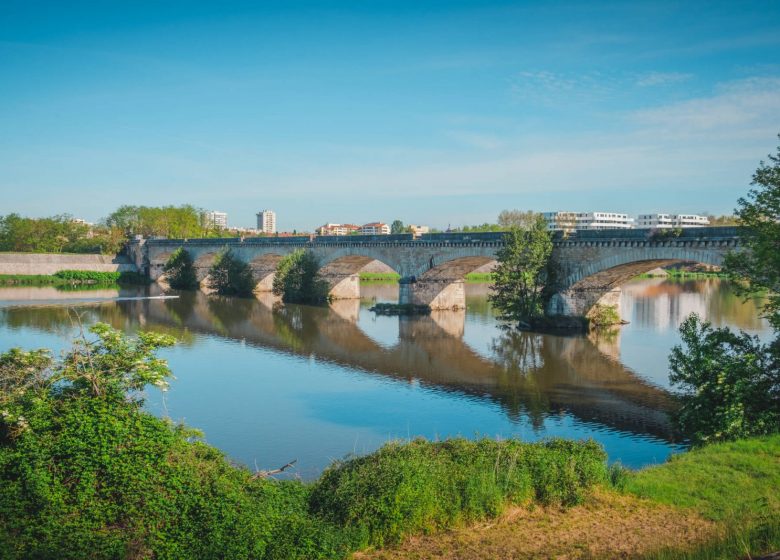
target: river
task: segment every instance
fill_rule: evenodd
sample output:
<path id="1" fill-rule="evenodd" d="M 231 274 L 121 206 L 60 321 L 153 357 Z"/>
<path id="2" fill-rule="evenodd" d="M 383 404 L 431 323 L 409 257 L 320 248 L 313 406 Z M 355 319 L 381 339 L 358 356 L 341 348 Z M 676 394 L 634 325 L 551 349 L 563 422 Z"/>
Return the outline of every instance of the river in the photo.
<path id="1" fill-rule="evenodd" d="M 397 285 L 364 283 L 360 300 L 338 301 L 329 308 L 281 305 L 272 298 L 240 299 L 181 292 L 179 299 L 132 299 L 160 295 L 159 287 L 62 293 L 52 288 L 0 288 L 0 352 L 13 347 L 67 349 L 78 319 L 86 325 L 100 320 L 130 333 L 142 328 L 175 334 L 181 343 L 160 353 L 169 360 L 175 376 L 169 392 L 148 391 L 146 408 L 203 431 L 205 439 L 233 459 L 255 468 L 274 468 L 297 458 L 297 476 L 315 478 L 332 460 L 372 451 L 388 440 L 421 436 L 432 439 L 454 436 L 519 437 L 530 441 L 553 436 L 595 439 L 605 446 L 611 460 L 635 467 L 660 462 L 683 447 L 671 428 L 667 415 L 674 405 L 669 392 L 667 362 L 669 351 L 679 340 L 678 325 L 692 311 L 720 326 L 731 326 L 762 335 L 770 332 L 753 302 L 742 302 L 728 283 L 717 279 L 682 281 L 643 278 L 624 285 L 621 306 L 628 325 L 590 336 L 551 336 L 502 330 L 487 300 L 486 284 L 467 284 L 467 311 L 448 311 L 415 318 L 377 316 L 368 309 L 375 302 L 397 301 Z"/>

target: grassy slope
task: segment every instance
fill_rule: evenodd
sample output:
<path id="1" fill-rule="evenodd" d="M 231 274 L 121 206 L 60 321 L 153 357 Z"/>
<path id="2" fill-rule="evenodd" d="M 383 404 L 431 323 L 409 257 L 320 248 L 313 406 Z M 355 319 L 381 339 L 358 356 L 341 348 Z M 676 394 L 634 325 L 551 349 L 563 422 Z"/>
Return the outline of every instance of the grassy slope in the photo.
<path id="1" fill-rule="evenodd" d="M 466 527 L 445 533 L 408 540 L 402 547 L 355 555 L 358 558 L 384 559 L 419 558 L 457 558 L 461 560 L 500 558 L 600 558 L 623 557 L 657 559 L 732 559 L 758 555 L 780 549 L 780 435 L 731 443 L 719 444 L 675 456 L 669 462 L 628 475 L 622 495 L 611 489 L 600 490 L 584 505 L 565 510 L 547 509 L 517 512 L 490 525 Z"/>
<path id="2" fill-rule="evenodd" d="M 666 464 L 642 470 L 628 481 L 626 488 L 628 492 L 659 502 L 680 507 L 692 508 L 702 515 L 715 521 L 727 521 L 737 517 L 756 516 L 769 510 L 780 516 L 780 435 L 713 445 L 675 456 Z"/>
<path id="3" fill-rule="evenodd" d="M 652 554 L 649 558 L 667 559 L 676 558 L 737 558 L 780 550 L 780 435 L 713 445 L 674 457 L 667 464 L 642 470 L 627 482 L 626 491 L 653 501 L 693 511 L 707 519 L 717 522 L 720 528 L 718 537 L 702 546 L 687 550 L 664 549 Z"/>

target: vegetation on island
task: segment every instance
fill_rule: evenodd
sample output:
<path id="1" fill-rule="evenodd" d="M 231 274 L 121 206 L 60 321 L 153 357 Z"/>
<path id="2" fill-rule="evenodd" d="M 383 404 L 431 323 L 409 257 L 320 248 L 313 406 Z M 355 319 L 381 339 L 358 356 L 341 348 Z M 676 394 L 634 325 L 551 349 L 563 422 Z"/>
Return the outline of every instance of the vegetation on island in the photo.
<path id="1" fill-rule="evenodd" d="M 505 235 L 505 244 L 497 253 L 498 264 L 493 272 L 493 284 L 489 300 L 499 312 L 502 319 L 513 322 L 520 328 L 529 329 L 545 314 L 545 290 L 548 280 L 548 265 L 552 249 L 552 239 L 542 215 L 538 215 L 524 227 L 514 226 Z"/>
<path id="2" fill-rule="evenodd" d="M 329 288 L 327 284 L 318 274 L 319 264 L 315 256 L 309 251 L 298 249 L 281 259 L 277 266 L 272 289 L 274 294 L 281 297 L 283 302 L 316 305 L 321 305 L 329 301 Z"/>
<path id="3" fill-rule="evenodd" d="M 172 288 L 185 290 L 197 288 L 199 284 L 194 267 L 192 258 L 188 251 L 180 247 L 173 252 L 165 263 L 163 270 L 166 279 L 168 283 Z"/>
<path id="4" fill-rule="evenodd" d="M 252 296 L 256 284 L 251 267 L 240 259 L 228 248 L 219 253 L 209 271 L 207 279 L 208 287 L 220 295 L 231 295 L 243 297 Z"/>

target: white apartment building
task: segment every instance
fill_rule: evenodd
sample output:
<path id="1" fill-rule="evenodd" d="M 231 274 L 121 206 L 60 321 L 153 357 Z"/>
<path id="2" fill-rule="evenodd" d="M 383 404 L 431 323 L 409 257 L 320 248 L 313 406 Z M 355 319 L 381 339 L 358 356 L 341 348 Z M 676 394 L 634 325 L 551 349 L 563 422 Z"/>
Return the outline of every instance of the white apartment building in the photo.
<path id="1" fill-rule="evenodd" d="M 418 237 L 424 234 L 430 233 L 430 229 L 429 226 L 415 225 L 410 224 L 408 227 L 414 237 Z"/>
<path id="2" fill-rule="evenodd" d="M 263 233 L 271 234 L 276 233 L 277 229 L 276 220 L 276 214 L 274 211 L 265 209 L 256 214 L 257 220 L 257 230 Z"/>
<path id="3" fill-rule="evenodd" d="M 390 226 L 384 223 L 378 222 L 372 222 L 364 225 L 360 227 L 359 233 L 363 235 L 389 235 L 391 230 Z"/>
<path id="4" fill-rule="evenodd" d="M 547 224 L 548 231 L 563 231 L 567 233 L 576 230 L 577 220 L 577 213 L 573 212 L 560 211 L 556 212 L 546 212 L 542 214 Z"/>
<path id="5" fill-rule="evenodd" d="M 211 227 L 223 229 L 227 229 L 227 213 L 218 211 L 209 211 L 204 214 L 206 226 Z"/>
<path id="6" fill-rule="evenodd" d="M 634 219 L 623 213 L 599 212 L 574 212 L 560 211 L 558 212 L 547 212 L 543 214 L 549 231 L 563 231 L 567 232 L 576 231 L 600 230 L 613 229 L 632 229 L 634 226 Z"/>
<path id="7" fill-rule="evenodd" d="M 677 214 L 655 213 L 653 214 L 642 214 L 638 216 L 636 227 L 644 229 L 649 228 L 663 229 L 664 228 L 691 227 L 704 227 L 709 225 L 709 217 L 690 214 Z"/>
<path id="8" fill-rule="evenodd" d="M 319 235 L 348 235 L 352 233 L 359 232 L 361 226 L 350 224 L 328 223 L 317 228 L 315 232 Z"/>

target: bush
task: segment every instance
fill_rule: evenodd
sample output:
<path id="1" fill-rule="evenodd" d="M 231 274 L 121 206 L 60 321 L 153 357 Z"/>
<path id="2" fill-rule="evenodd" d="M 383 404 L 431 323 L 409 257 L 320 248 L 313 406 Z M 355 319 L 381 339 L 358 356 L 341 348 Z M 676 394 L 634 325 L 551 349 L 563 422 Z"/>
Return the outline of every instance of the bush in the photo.
<path id="1" fill-rule="evenodd" d="M 675 417 L 679 430 L 696 445 L 717 441 L 729 440 L 777 432 L 780 428 L 780 358 L 777 341 L 773 346 L 762 345 L 758 338 L 744 333 L 736 334 L 726 328 L 714 328 L 694 314 L 684 321 L 680 328 L 684 348 L 679 345 L 673 348 L 670 358 L 670 382 L 683 390 L 679 397 L 681 406 Z"/>
<path id="2" fill-rule="evenodd" d="M 273 283 L 273 293 L 281 297 L 285 303 L 296 303 L 318 305 L 327 303 L 329 299 L 329 289 L 327 283 L 317 276 L 319 264 L 312 253 L 303 249 L 299 249 L 284 257 L 278 265 Z"/>
<path id="3" fill-rule="evenodd" d="M 252 295 L 256 284 L 250 266 L 239 259 L 228 249 L 218 255 L 214 264 L 209 271 L 209 287 L 221 295 L 227 295 L 248 296 Z"/>
<path id="4" fill-rule="evenodd" d="M 175 289 L 194 289 L 198 287 L 198 282 L 193 264 L 193 261 L 188 251 L 178 247 L 171 255 L 164 265 L 163 271 L 170 286 Z"/>
<path id="5" fill-rule="evenodd" d="M 621 324 L 621 318 L 615 305 L 608 305 L 596 304 L 592 309 L 588 315 L 590 325 L 598 327 L 617 325 Z"/>
<path id="6" fill-rule="evenodd" d="M 194 440 L 194 432 L 159 419 L 143 411 L 138 393 L 147 383 L 163 386 L 170 373 L 166 363 L 153 355 L 155 349 L 172 343 L 170 337 L 145 332 L 132 341 L 104 324 L 93 327 L 97 342 L 80 341 L 62 362 L 55 362 L 48 351 L 25 352 L 17 349 L 0 356 L 0 528 L 0 558 L 310 558 L 343 556 L 347 546 L 339 530 L 323 521 L 308 517 L 309 488 L 298 481 L 280 482 L 254 478 L 247 469 L 234 467 L 218 450 Z"/>
<path id="7" fill-rule="evenodd" d="M 118 272 L 107 272 L 76 270 L 61 270 L 54 274 L 55 277 L 63 280 L 75 282 L 85 282 L 102 283 L 106 284 L 115 283 L 120 279 L 122 273 Z"/>
<path id="8" fill-rule="evenodd" d="M 538 443 L 525 443 L 515 440 L 498 441 L 487 439 L 476 441 L 454 439 L 438 443 L 416 440 L 408 444 L 392 443 L 370 455 L 335 464 L 326 470 L 312 492 L 311 502 L 313 511 L 332 522 L 354 530 L 361 546 L 398 542 L 403 536 L 420 531 L 428 532 L 466 521 L 495 516 L 501 512 L 506 504 L 531 502 L 568 505 L 580 502 L 588 488 L 607 479 L 606 454 L 597 443 L 554 440 Z"/>

